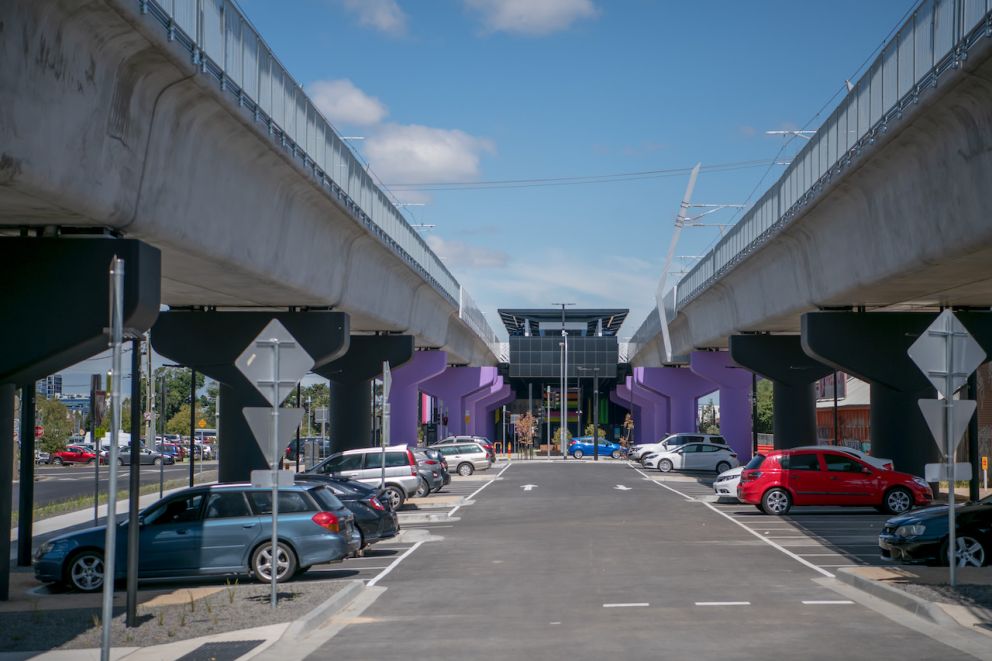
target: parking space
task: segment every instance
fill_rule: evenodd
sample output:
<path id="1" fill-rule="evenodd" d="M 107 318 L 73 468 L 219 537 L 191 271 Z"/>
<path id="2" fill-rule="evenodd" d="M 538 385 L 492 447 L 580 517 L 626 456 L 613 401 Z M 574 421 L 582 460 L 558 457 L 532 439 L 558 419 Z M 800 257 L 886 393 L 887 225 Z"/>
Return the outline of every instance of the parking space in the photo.
<path id="1" fill-rule="evenodd" d="M 711 473 L 674 473 L 664 474 L 654 471 L 646 471 L 632 462 L 630 468 L 661 487 L 677 493 L 687 499 L 699 502 L 731 519 L 760 538 L 807 563 L 832 574 L 837 568 L 870 565 L 892 565 L 880 557 L 877 540 L 883 523 L 892 516 L 880 513 L 873 508 L 851 507 L 794 507 L 788 515 L 775 517 L 764 514 L 752 505 L 718 498 L 713 491 L 712 485 L 715 475 Z"/>

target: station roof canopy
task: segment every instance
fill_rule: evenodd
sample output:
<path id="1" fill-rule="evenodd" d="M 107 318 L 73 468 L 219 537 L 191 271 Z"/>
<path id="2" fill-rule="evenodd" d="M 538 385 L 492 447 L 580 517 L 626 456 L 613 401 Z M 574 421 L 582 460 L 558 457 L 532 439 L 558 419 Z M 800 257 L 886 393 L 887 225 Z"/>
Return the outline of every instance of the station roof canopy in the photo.
<path id="1" fill-rule="evenodd" d="M 499 314 L 509 335 L 514 336 L 560 334 L 562 326 L 562 309 L 549 308 L 547 309 L 498 309 Z M 616 336 L 628 313 L 629 309 L 587 309 L 565 308 L 565 329 L 572 335 L 595 336 L 601 333 L 604 336 Z"/>

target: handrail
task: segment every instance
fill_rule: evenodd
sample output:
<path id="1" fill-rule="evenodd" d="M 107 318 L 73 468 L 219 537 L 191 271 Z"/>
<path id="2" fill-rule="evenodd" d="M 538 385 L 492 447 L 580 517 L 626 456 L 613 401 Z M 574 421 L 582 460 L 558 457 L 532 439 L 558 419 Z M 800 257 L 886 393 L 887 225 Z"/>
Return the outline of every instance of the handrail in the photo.
<path id="1" fill-rule="evenodd" d="M 937 86 L 938 78 L 949 70 L 959 68 L 971 49 L 983 38 L 992 36 L 992 0 L 922 0 L 844 99 L 794 159 L 780 178 L 678 283 L 676 310 L 683 308 L 706 289 L 779 233 L 813 201 L 831 180 L 853 164 L 863 149 L 870 145 L 895 122 L 901 119 L 907 107 L 917 103 L 926 90 Z"/>
<path id="2" fill-rule="evenodd" d="M 494 333 L 482 313 L 463 315 L 461 286 L 419 233 L 413 229 L 331 125 L 305 93 L 302 86 L 289 74 L 233 0 L 134 0 L 140 13 L 152 18 L 165 29 L 168 38 L 189 52 L 192 63 L 204 74 L 216 80 L 222 93 L 229 94 L 255 123 L 261 124 L 273 141 L 312 174 L 316 181 L 380 242 L 417 272 L 459 311 L 459 315 L 495 352 Z"/>

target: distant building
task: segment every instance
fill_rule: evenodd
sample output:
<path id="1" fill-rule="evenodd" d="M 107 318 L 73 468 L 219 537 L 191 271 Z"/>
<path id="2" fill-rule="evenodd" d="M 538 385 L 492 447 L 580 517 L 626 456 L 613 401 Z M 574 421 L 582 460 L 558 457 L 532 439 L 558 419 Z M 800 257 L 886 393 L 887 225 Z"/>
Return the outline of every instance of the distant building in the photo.
<path id="1" fill-rule="evenodd" d="M 70 412 L 79 414 L 84 417 L 89 415 L 90 407 L 90 399 L 88 395 L 78 394 L 72 394 L 70 395 L 63 395 L 58 397 L 58 401 L 68 408 Z"/>
<path id="2" fill-rule="evenodd" d="M 834 426 L 834 376 L 830 375 L 816 382 L 815 389 L 817 398 L 816 409 L 817 443 L 824 444 L 834 444 L 835 437 L 839 444 L 865 451 L 870 451 L 870 384 L 838 371 L 836 399 L 837 403 L 836 419 L 837 425 L 836 433 Z"/>
<path id="3" fill-rule="evenodd" d="M 50 375 L 36 382 L 36 389 L 37 393 L 49 399 L 53 399 L 62 395 L 62 377 L 59 373 L 54 375 Z"/>

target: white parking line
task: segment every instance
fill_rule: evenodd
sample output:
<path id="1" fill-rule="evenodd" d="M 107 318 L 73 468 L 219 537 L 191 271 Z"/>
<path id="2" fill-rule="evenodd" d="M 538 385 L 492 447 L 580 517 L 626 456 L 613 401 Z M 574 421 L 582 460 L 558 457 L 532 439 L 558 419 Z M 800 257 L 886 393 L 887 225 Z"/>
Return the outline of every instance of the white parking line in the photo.
<path id="1" fill-rule="evenodd" d="M 695 606 L 750 606 L 752 602 L 746 601 L 724 601 L 722 602 L 715 601 L 711 602 L 695 602 Z"/>
<path id="2" fill-rule="evenodd" d="M 614 608 L 637 607 L 648 607 L 650 604 L 647 602 L 638 602 L 636 603 L 611 603 L 603 604 L 603 608 Z"/>
<path id="3" fill-rule="evenodd" d="M 849 600 L 804 600 L 801 602 L 805 605 L 851 605 L 855 603 Z"/>
<path id="4" fill-rule="evenodd" d="M 425 542 L 419 541 L 402 554 L 381 573 L 371 580 L 367 585 L 367 587 L 372 587 L 380 580 L 386 576 L 407 557 L 411 554 Z"/>
<path id="5" fill-rule="evenodd" d="M 471 499 L 484 489 L 501 477 L 504 472 L 513 464 L 509 462 L 496 476 L 496 478 L 484 484 L 471 494 L 465 498 L 466 501 Z M 453 515 L 463 505 L 459 504 L 447 513 L 449 517 Z"/>

